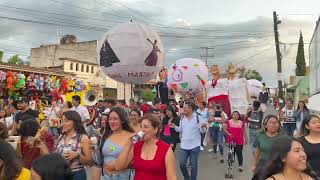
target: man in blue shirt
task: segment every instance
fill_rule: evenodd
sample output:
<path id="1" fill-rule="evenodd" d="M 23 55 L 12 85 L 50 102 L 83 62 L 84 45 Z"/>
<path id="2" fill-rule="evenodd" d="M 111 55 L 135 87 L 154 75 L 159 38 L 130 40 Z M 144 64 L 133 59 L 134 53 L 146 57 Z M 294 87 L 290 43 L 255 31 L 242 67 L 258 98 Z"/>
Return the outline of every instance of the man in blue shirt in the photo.
<path id="1" fill-rule="evenodd" d="M 180 147 L 181 145 L 180 158 L 180 168 L 185 180 L 197 180 L 197 163 L 200 150 L 201 142 L 201 133 L 205 132 L 205 127 L 207 123 L 206 119 L 205 119 L 200 115 L 195 112 L 195 103 L 191 102 L 185 102 L 183 109 L 183 115 L 180 121 L 179 127 L 172 123 L 171 126 L 174 127 L 177 132 L 181 133 L 181 142 Z M 187 161 L 190 157 L 191 163 L 191 179 L 188 172 L 187 167 Z"/>

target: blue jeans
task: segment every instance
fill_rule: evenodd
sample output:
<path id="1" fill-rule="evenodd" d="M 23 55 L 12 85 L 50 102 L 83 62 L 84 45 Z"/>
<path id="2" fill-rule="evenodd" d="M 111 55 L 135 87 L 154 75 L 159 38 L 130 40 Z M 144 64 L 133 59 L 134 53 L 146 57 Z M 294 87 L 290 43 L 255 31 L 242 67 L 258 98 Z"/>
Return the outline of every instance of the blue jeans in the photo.
<path id="1" fill-rule="evenodd" d="M 253 154 L 255 154 L 256 149 L 257 147 L 256 138 L 259 130 L 257 129 L 249 128 L 249 141 L 251 148 Z"/>
<path id="2" fill-rule="evenodd" d="M 111 175 L 105 174 L 102 176 L 101 175 L 101 180 L 131 180 L 133 176 L 132 172 L 130 171 L 132 170 L 126 170 L 121 173 L 119 173 L 115 175 Z"/>
<path id="3" fill-rule="evenodd" d="M 294 132 L 296 128 L 296 123 L 283 123 L 283 128 L 289 136 L 293 136 Z"/>
<path id="4" fill-rule="evenodd" d="M 200 147 L 196 147 L 196 148 L 188 150 L 182 149 L 181 148 L 180 155 L 180 169 L 184 177 L 184 180 L 197 180 L 197 174 L 198 162 L 198 158 L 200 150 Z M 187 161 L 189 158 L 190 156 L 191 164 L 191 179 L 190 176 L 187 169 Z"/>
<path id="5" fill-rule="evenodd" d="M 72 172 L 73 176 L 73 180 L 86 180 L 86 171 L 83 167 L 83 169 L 76 171 Z"/>
<path id="6" fill-rule="evenodd" d="M 213 149 L 215 154 L 217 151 L 217 145 L 219 148 L 220 155 L 221 155 L 225 154 L 223 152 L 223 143 L 224 131 L 220 131 L 220 128 L 218 127 L 212 126 L 214 127 L 210 127 L 210 133 L 213 143 Z"/>

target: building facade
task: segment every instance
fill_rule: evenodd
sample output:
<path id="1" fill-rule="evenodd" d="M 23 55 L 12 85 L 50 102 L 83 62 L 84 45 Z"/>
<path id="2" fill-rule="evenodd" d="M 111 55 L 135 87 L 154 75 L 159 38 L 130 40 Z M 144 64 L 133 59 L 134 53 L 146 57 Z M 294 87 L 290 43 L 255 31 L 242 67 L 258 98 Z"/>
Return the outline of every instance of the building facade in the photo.
<path id="1" fill-rule="evenodd" d="M 100 99 L 108 98 L 112 98 L 129 102 L 130 98 L 134 98 L 133 85 L 121 83 L 114 80 L 105 75 L 97 63 L 96 49 L 97 47 L 97 41 L 78 42 L 66 44 L 61 44 L 43 45 L 39 47 L 31 49 L 30 67 L 43 67 L 51 69 L 62 69 L 63 72 L 75 74 L 71 78 L 79 79 L 83 81 L 94 85 L 95 86 L 94 90 L 97 92 Z"/>

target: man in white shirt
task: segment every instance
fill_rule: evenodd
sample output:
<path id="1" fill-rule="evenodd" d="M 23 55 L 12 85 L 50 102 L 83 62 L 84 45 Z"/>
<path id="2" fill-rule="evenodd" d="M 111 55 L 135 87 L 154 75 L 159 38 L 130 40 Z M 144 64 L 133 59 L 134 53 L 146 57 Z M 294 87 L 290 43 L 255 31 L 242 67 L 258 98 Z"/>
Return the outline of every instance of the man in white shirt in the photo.
<path id="1" fill-rule="evenodd" d="M 60 136 L 59 135 L 58 129 L 61 124 L 60 120 L 59 115 L 60 108 L 56 101 L 52 101 L 51 106 L 51 110 L 49 112 L 49 122 L 50 130 L 53 136 L 54 135 L 56 137 Z"/>
<path id="2" fill-rule="evenodd" d="M 78 112 L 82 119 L 82 122 L 90 138 L 93 134 L 93 125 L 87 125 L 88 122 L 89 124 L 90 119 L 90 115 L 88 109 L 80 104 L 81 100 L 80 96 L 76 95 L 72 97 L 72 100 L 73 108 L 70 109 Z"/>

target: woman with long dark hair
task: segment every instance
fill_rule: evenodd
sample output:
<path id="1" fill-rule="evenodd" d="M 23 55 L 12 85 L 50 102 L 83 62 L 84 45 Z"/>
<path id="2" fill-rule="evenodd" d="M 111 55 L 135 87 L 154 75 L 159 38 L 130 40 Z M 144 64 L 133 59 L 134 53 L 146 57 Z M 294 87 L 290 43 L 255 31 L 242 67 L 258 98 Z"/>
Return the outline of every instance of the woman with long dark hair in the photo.
<path id="1" fill-rule="evenodd" d="M 162 129 L 160 133 L 160 139 L 167 143 L 171 146 L 173 151 L 175 151 L 175 150 L 177 143 L 180 143 L 179 133 L 174 130 L 175 129 L 170 127 L 172 123 L 176 125 L 176 126 L 180 126 L 179 125 L 180 120 L 176 112 L 176 110 L 173 106 L 169 106 L 167 110 L 166 109 L 166 114 L 162 121 Z"/>
<path id="2" fill-rule="evenodd" d="M 266 180 L 264 179 L 271 180 L 312 180 L 312 178 L 316 178 L 315 175 L 307 165 L 307 157 L 304 151 L 302 144 L 295 139 L 287 136 L 283 136 L 278 139 L 274 142 L 270 156 L 264 167 L 263 167 L 256 172 L 253 177 L 253 180 Z"/>
<path id="3" fill-rule="evenodd" d="M 299 138 L 299 140 L 302 144 L 304 148 L 308 158 L 307 159 L 312 168 L 317 174 L 320 178 L 320 117 L 316 115 L 312 115 L 308 118 L 304 119 L 304 121 L 302 122 L 300 134 L 303 136 Z"/>
<path id="4" fill-rule="evenodd" d="M 102 156 L 103 172 L 101 179 L 104 180 L 129 180 L 131 175 L 131 170 L 127 169 L 120 171 L 114 171 L 116 170 L 110 171 L 106 166 L 114 166 L 115 162 L 122 151 L 124 150 L 125 144 L 133 135 L 133 130 L 129 124 L 129 120 L 127 114 L 124 109 L 118 107 L 111 109 L 108 117 L 108 121 L 103 135 L 102 136 L 100 145 L 99 149 Z"/>
<path id="5" fill-rule="evenodd" d="M 310 117 L 310 112 L 306 105 L 304 101 L 299 101 L 298 106 L 297 104 L 297 109 L 295 110 L 294 115 L 293 115 L 296 122 L 296 133 L 298 134 L 300 130 L 301 126 L 302 123 L 304 119 L 306 119 Z"/>
<path id="6" fill-rule="evenodd" d="M 4 140 L 0 139 L 0 179 L 3 180 L 28 180 L 31 178 L 31 174 L 29 170 L 25 168 L 23 168 L 22 162 L 18 155 L 17 155 L 16 151 L 9 143 Z"/>
<path id="7" fill-rule="evenodd" d="M 227 136 L 226 140 L 228 144 L 232 142 L 234 142 L 236 146 L 234 148 L 235 153 L 237 157 L 238 163 L 239 164 L 238 171 L 241 172 L 243 171 L 242 164 L 243 166 L 243 148 L 244 144 L 246 144 L 248 140 L 246 132 L 245 124 L 242 120 L 241 115 L 238 111 L 234 111 L 232 114 L 232 118 L 230 120 L 226 121 L 226 126 L 224 126 L 224 130 L 228 136 Z"/>
<path id="8" fill-rule="evenodd" d="M 92 153 L 90 147 L 90 142 L 84 127 L 81 120 L 81 117 L 78 112 L 71 110 L 63 113 L 62 121 L 62 135 L 58 139 L 56 147 L 56 152 L 62 155 L 68 162 L 72 171 L 73 177 L 74 180 L 86 180 L 86 172 L 84 166 L 92 162 Z"/>
<path id="9" fill-rule="evenodd" d="M 263 122 L 262 131 L 257 135 L 256 140 L 256 145 L 257 145 L 255 154 L 253 164 L 252 170 L 255 171 L 261 167 L 263 167 L 269 156 L 270 155 L 272 146 L 276 140 L 280 137 L 284 135 L 283 131 L 281 129 L 281 123 L 278 117 L 274 115 L 269 115 L 267 116 L 266 116 Z"/>

